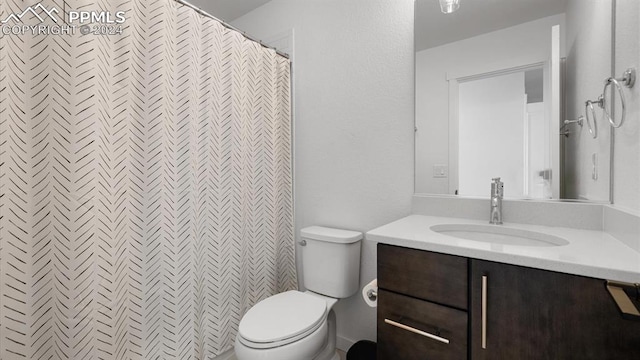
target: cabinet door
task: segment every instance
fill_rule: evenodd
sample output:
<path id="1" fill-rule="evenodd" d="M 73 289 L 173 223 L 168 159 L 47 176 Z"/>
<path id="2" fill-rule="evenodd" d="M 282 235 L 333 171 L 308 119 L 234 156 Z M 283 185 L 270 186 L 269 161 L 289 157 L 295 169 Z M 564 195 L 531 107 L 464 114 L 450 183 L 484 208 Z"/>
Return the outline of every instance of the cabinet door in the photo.
<path id="1" fill-rule="evenodd" d="M 382 244 L 378 244 L 377 264 L 378 272 L 378 286 L 384 289 L 464 310 L 468 308 L 468 262 L 467 258 Z"/>
<path id="2" fill-rule="evenodd" d="M 472 259 L 470 294 L 471 337 L 470 342 L 472 359 L 500 360 L 557 359 L 603 360 L 640 359 L 640 322 L 623 319 L 605 287 L 605 281 L 583 277 Z M 486 348 L 483 348 L 483 276 L 486 277 L 485 287 L 486 291 L 486 328 Z"/>
<path id="3" fill-rule="evenodd" d="M 468 317 L 466 312 L 441 305 L 380 289 L 378 295 L 378 316 L 377 327 L 378 333 L 377 360 L 467 360 Z"/>

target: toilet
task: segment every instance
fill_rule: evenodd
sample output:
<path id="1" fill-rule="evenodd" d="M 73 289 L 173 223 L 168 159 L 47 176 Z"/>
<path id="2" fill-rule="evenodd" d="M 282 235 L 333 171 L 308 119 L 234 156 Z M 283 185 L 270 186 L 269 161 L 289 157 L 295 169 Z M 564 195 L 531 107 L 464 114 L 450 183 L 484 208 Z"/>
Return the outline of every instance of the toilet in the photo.
<path id="1" fill-rule="evenodd" d="M 241 319 L 235 343 L 235 355 L 238 360 L 340 360 L 336 350 L 336 324 L 335 315 L 332 309 L 339 299 L 350 297 L 359 291 L 360 252 L 362 233 L 358 232 L 317 226 L 311 226 L 301 230 L 300 244 L 304 284 L 306 291 L 289 291 L 272 296 L 257 303 Z"/>

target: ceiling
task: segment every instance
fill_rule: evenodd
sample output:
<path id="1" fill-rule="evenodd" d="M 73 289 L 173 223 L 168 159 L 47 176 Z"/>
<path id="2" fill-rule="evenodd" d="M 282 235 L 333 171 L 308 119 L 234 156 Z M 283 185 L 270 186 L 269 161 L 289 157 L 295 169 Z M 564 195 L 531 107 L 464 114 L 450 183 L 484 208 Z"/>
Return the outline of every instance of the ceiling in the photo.
<path id="1" fill-rule="evenodd" d="M 566 7 L 566 0 L 460 0 L 460 9 L 452 14 L 443 14 L 440 9 L 438 0 L 416 0 L 415 25 L 415 50 L 418 51 L 471 37 L 564 12 Z M 227 22 L 232 21 L 270 1 L 271 0 L 186 0 L 192 4 Z"/>
<path id="2" fill-rule="evenodd" d="M 257 8 L 270 1 L 271 0 L 185 0 L 188 2 L 197 7 L 202 9 L 219 19 L 228 23 Z"/>
<path id="3" fill-rule="evenodd" d="M 415 51 L 418 51 L 513 26 L 526 22 L 557 14 L 564 13 L 566 6 L 566 0 L 460 0 L 460 9 L 452 14 L 443 14 L 440 9 L 438 0 L 416 0 L 415 42 Z"/>

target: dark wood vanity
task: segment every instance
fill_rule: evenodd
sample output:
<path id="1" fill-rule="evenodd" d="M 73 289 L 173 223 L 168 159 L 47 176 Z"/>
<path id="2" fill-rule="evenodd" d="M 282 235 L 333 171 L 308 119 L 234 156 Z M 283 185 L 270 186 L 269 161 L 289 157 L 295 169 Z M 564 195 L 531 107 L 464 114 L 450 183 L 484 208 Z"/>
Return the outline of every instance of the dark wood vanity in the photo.
<path id="1" fill-rule="evenodd" d="M 378 360 L 438 360 L 461 359 L 509 360 L 548 359 L 571 360 L 640 359 L 640 321 L 623 318 L 616 304 L 607 291 L 605 280 L 412 249 L 378 243 L 378 307 L 377 320 L 378 342 Z"/>

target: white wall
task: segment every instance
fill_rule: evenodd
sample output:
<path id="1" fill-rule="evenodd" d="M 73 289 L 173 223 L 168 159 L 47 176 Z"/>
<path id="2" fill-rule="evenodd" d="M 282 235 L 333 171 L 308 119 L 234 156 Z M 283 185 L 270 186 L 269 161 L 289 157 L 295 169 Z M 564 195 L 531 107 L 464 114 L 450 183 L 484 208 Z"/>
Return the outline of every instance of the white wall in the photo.
<path id="1" fill-rule="evenodd" d="M 449 192 L 447 178 L 433 178 L 432 164 L 448 164 L 448 109 L 449 105 L 447 76 L 454 78 L 547 61 L 550 57 L 551 26 L 558 24 L 564 25 L 564 15 L 556 15 L 497 31 L 418 52 L 416 56 L 416 125 L 418 129 L 416 136 L 416 193 L 444 194 Z"/>
<path id="2" fill-rule="evenodd" d="M 611 5 L 611 0 L 569 0 L 567 4 L 566 21 L 567 26 L 566 37 L 567 54 L 565 83 L 566 105 L 566 119 L 576 119 L 581 115 L 585 115 L 585 100 L 596 100 L 602 92 L 603 82 L 611 73 Z M 567 198 L 609 201 L 610 183 L 610 128 L 599 107 L 595 105 L 597 117 L 598 138 L 594 139 L 588 132 L 586 124 L 581 128 L 571 124 L 568 128 L 572 134 L 565 140 L 566 153 L 564 170 Z M 594 153 L 598 155 L 597 180 L 592 179 L 592 157 Z"/>
<path id="3" fill-rule="evenodd" d="M 300 228 L 313 224 L 365 231 L 410 214 L 413 189 L 413 106 L 414 102 L 413 5 L 413 0 L 274 0 L 233 22 L 235 26 L 258 38 L 267 38 L 293 29 L 294 36 L 295 168 L 295 197 L 296 235 Z M 376 339 L 376 310 L 366 306 L 359 295 L 340 302 L 337 306 L 339 345 L 344 348 L 349 346 L 349 340 Z M 365 242 L 362 254 L 361 286 L 376 276 L 376 248 Z"/>
<path id="4" fill-rule="evenodd" d="M 614 168 L 614 206 L 631 211 L 640 216 L 640 81 L 637 80 L 635 86 L 631 89 L 625 88 L 627 103 L 627 118 L 624 125 L 615 131 Z M 628 67 L 633 67 L 640 72 L 640 28 L 639 24 L 640 14 L 640 2 L 636 0 L 617 0 L 616 23 L 615 62 L 615 74 L 618 78 Z"/>

